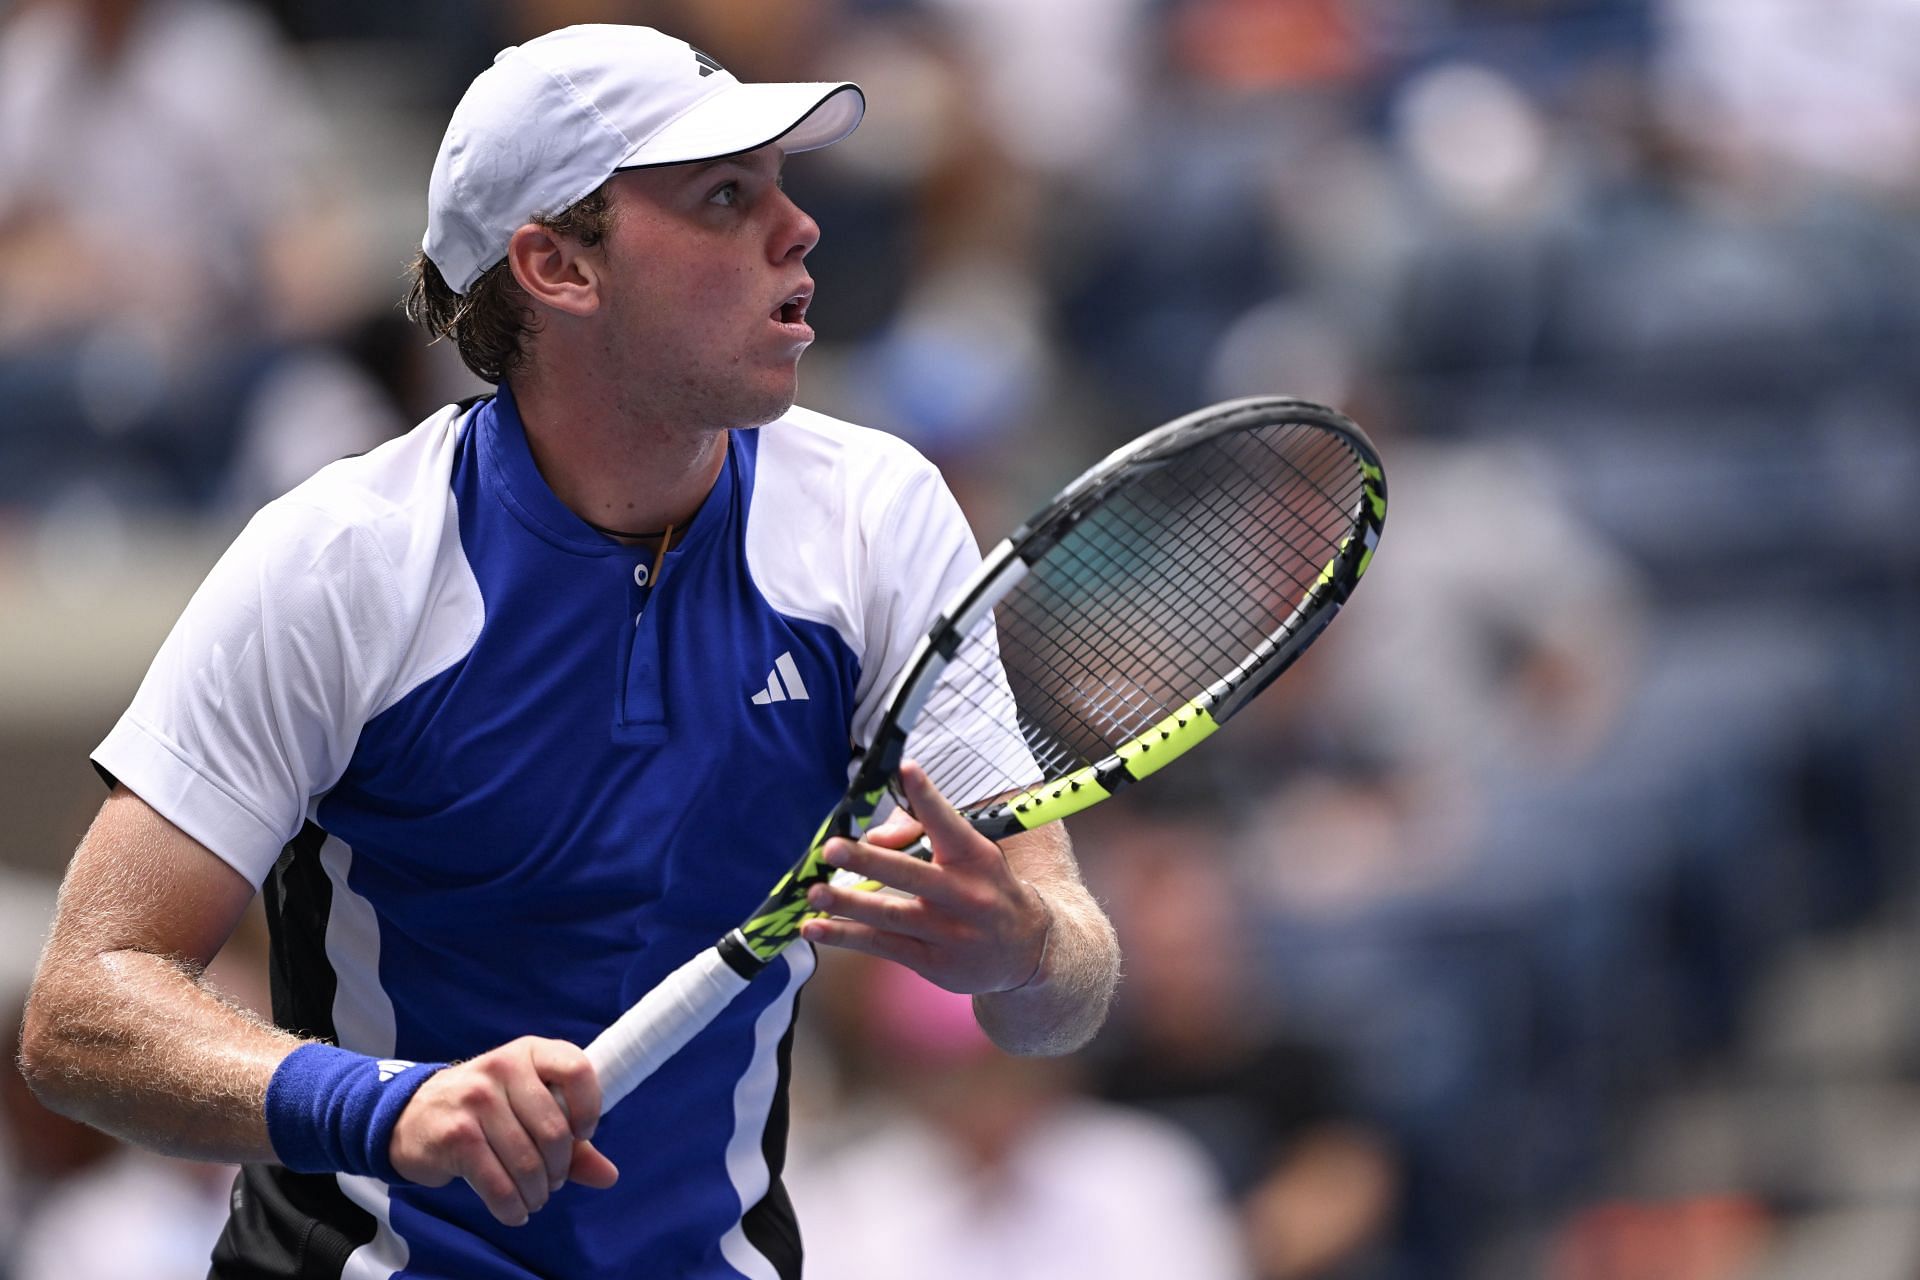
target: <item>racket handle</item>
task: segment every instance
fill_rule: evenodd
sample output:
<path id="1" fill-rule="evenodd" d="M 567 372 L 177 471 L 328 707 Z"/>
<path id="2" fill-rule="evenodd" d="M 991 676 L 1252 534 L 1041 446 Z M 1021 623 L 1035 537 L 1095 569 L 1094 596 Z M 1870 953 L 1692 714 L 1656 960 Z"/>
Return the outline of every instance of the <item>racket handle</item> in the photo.
<path id="1" fill-rule="evenodd" d="M 750 982 L 727 963 L 718 947 L 711 947 L 692 958 L 645 995 L 588 1045 L 585 1051 L 600 1081 L 602 1116 L 652 1074 L 732 1002 Z"/>
<path id="2" fill-rule="evenodd" d="M 751 980 L 729 963 L 719 945 L 700 952 L 645 995 L 585 1048 L 600 1083 L 602 1116 L 651 1075 L 732 1002 Z M 841 887 L 878 888 L 852 872 L 837 871 L 832 881 Z M 902 851 L 922 860 L 931 859 L 931 845 L 924 836 Z"/>

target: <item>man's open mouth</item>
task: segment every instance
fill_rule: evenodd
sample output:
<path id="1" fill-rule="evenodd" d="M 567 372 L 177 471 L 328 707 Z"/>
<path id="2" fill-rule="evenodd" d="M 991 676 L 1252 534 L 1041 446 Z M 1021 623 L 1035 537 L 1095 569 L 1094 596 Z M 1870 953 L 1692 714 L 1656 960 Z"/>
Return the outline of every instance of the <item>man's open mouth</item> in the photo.
<path id="1" fill-rule="evenodd" d="M 773 312 L 773 318 L 783 324 L 803 324 L 811 299 L 812 293 L 811 288 L 799 291 L 785 299 Z"/>

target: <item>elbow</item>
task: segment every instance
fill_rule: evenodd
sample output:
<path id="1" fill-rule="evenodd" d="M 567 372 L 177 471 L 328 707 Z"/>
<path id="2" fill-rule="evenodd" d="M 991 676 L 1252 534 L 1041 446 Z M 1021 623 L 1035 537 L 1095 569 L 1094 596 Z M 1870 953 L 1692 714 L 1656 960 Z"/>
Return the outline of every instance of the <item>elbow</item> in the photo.
<path id="1" fill-rule="evenodd" d="M 55 1002 L 41 983 L 37 982 L 27 1001 L 23 1012 L 16 1056 L 16 1065 L 25 1084 L 36 1099 L 46 1108 L 59 1114 L 71 1116 L 72 1105 L 63 1088 L 70 1075 L 63 1067 L 64 1059 L 57 1029 L 57 1019 L 51 1007 Z"/>

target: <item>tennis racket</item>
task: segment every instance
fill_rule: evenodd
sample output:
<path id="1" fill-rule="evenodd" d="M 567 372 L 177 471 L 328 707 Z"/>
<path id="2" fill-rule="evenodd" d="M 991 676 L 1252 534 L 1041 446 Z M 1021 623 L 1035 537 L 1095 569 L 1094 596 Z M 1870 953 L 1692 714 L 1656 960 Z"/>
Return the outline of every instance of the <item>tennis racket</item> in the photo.
<path id="1" fill-rule="evenodd" d="M 1156 772 L 1213 733 L 1286 669 L 1328 624 L 1368 567 L 1384 523 L 1387 490 L 1378 454 L 1356 425 L 1328 408 L 1294 399 L 1260 398 L 1223 403 L 1168 423 L 1117 451 L 1085 473 L 988 554 L 909 657 L 891 692 L 890 704 L 844 795 L 820 826 L 804 855 L 745 922 L 669 976 L 586 1048 L 609 1109 L 703 1028 L 797 937 L 813 884 L 879 887 L 821 861 L 822 848 L 834 836 L 858 838 L 891 788 L 902 760 L 914 758 L 974 828 L 995 841 L 1073 814 Z"/>

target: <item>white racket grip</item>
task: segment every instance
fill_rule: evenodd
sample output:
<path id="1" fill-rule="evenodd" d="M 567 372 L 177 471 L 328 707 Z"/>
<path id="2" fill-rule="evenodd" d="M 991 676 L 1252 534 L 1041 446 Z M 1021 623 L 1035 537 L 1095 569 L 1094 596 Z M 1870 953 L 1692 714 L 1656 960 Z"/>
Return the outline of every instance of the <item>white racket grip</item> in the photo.
<path id="1" fill-rule="evenodd" d="M 731 1003 L 750 983 L 727 964 L 717 948 L 709 948 L 692 958 L 645 995 L 588 1045 L 585 1051 L 600 1081 L 602 1115 L 643 1082 Z"/>

